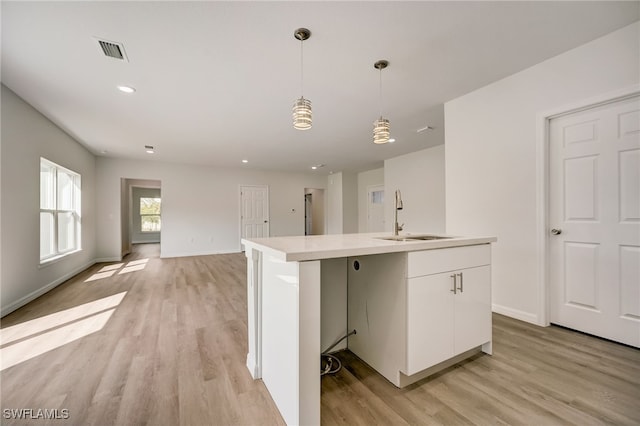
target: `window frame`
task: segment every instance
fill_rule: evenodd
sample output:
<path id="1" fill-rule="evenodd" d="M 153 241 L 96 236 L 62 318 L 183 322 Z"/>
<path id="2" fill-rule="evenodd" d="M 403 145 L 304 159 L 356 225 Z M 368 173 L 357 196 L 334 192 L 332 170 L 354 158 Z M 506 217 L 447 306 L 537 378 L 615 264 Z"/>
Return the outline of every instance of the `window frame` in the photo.
<path id="1" fill-rule="evenodd" d="M 156 197 L 152 196 L 146 197 L 140 196 L 139 199 L 141 205 L 143 199 L 156 199 L 160 200 L 159 212 L 156 214 L 142 214 L 142 207 L 140 204 L 140 214 L 139 212 L 140 220 L 140 228 L 139 232 L 144 234 L 155 233 L 160 233 L 162 228 L 161 220 L 162 202 L 162 197 Z M 148 217 L 156 217 L 156 215 L 159 219 L 159 225 L 160 229 L 148 231 L 143 229 L 144 223 L 143 218 Z"/>
<path id="2" fill-rule="evenodd" d="M 50 263 L 82 250 L 81 241 L 81 202 L 82 182 L 80 174 L 43 157 L 40 157 L 40 174 L 44 164 L 53 170 L 51 188 L 53 191 L 51 198 L 53 202 L 53 208 L 50 207 L 42 208 L 43 199 L 42 195 L 43 191 L 42 176 L 40 182 L 40 217 L 42 217 L 42 213 L 50 214 L 53 219 L 52 233 L 48 236 L 53 240 L 51 244 L 53 248 L 53 252 L 42 257 L 42 242 L 43 236 L 42 219 L 40 219 L 39 233 L 40 245 L 39 265 L 42 266 Z M 59 248 L 60 239 L 59 228 L 60 216 L 71 214 L 73 225 L 73 242 L 70 248 L 61 250 Z M 66 173 L 71 179 L 71 204 L 70 208 L 58 208 L 59 204 L 59 172 Z"/>

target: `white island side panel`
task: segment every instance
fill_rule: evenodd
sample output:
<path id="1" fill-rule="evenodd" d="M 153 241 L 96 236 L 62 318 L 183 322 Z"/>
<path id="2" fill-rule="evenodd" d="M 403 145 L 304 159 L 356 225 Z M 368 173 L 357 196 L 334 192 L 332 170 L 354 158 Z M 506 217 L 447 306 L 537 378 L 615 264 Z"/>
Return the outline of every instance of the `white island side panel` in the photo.
<path id="1" fill-rule="evenodd" d="M 285 262 L 272 256 L 265 254 L 262 260 L 262 378 L 274 401 L 278 407 L 286 423 L 290 425 L 307 424 L 319 424 L 320 414 L 320 262 Z"/>

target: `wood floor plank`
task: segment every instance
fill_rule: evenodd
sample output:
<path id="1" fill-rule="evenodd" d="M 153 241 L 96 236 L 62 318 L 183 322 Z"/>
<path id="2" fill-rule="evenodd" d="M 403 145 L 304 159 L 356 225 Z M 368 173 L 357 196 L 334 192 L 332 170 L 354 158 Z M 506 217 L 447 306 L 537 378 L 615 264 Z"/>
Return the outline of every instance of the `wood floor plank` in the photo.
<path id="1" fill-rule="evenodd" d="M 1 408 L 69 409 L 69 420 L 2 420 L 2 425 L 192 425 L 284 425 L 283 421 L 261 380 L 253 381 L 245 365 L 247 349 L 246 259 L 242 253 L 160 260 L 158 244 L 136 245 L 133 253 L 117 264 L 97 264 L 3 319 L 0 326 L 8 335 L 26 334 L 15 341 L 3 340 L 1 353 L 19 342 L 30 342 L 64 326 L 66 335 L 80 335 L 0 372 Z M 322 377 L 321 419 L 322 425 L 598 425 L 640 425 L 640 350 L 555 326 L 544 328 L 494 314 L 494 356 L 480 354 L 400 390 L 348 351 L 337 353 L 345 366 L 337 375 Z M 126 293 L 102 327 L 94 331 L 86 319 L 100 314 L 89 309 L 82 318 L 73 318 L 74 307 L 97 305 L 121 293 Z M 97 279 L 93 275 L 110 265 L 117 269 L 111 277 Z M 49 315 L 64 319 L 62 324 L 50 326 L 53 321 L 29 322 Z M 132 262 L 145 267 L 120 274 Z"/>

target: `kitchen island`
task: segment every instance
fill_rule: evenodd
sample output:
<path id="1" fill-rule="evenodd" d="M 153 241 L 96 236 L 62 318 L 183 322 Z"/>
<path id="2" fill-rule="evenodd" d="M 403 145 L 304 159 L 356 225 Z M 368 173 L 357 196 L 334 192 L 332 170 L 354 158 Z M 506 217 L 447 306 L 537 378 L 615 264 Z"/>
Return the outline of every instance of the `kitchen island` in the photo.
<path id="1" fill-rule="evenodd" d="M 403 387 L 424 377 L 479 348 L 491 354 L 490 243 L 496 241 L 496 237 L 464 237 L 418 234 L 394 237 L 387 233 L 262 238 L 242 240 L 247 258 L 248 320 L 248 346 L 247 365 L 254 380 L 261 377 L 287 424 L 320 424 L 320 353 L 354 328 L 357 332 L 334 349 L 347 348 L 397 386 Z"/>

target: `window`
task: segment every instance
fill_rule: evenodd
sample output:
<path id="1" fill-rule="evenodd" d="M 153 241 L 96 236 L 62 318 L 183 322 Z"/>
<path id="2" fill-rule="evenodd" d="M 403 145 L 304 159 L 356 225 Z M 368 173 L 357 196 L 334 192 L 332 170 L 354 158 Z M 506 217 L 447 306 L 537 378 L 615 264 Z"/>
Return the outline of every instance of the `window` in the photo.
<path id="1" fill-rule="evenodd" d="M 141 232 L 160 232 L 161 228 L 161 198 L 149 198 L 141 197 L 140 202 L 141 228 Z"/>
<path id="2" fill-rule="evenodd" d="M 383 204 L 384 200 L 384 190 L 378 190 L 376 191 L 371 191 L 371 203 L 374 204 Z"/>
<path id="3" fill-rule="evenodd" d="M 81 179 L 80 175 L 41 157 L 40 162 L 40 264 L 44 263 L 81 249 L 80 244 L 81 218 Z"/>

